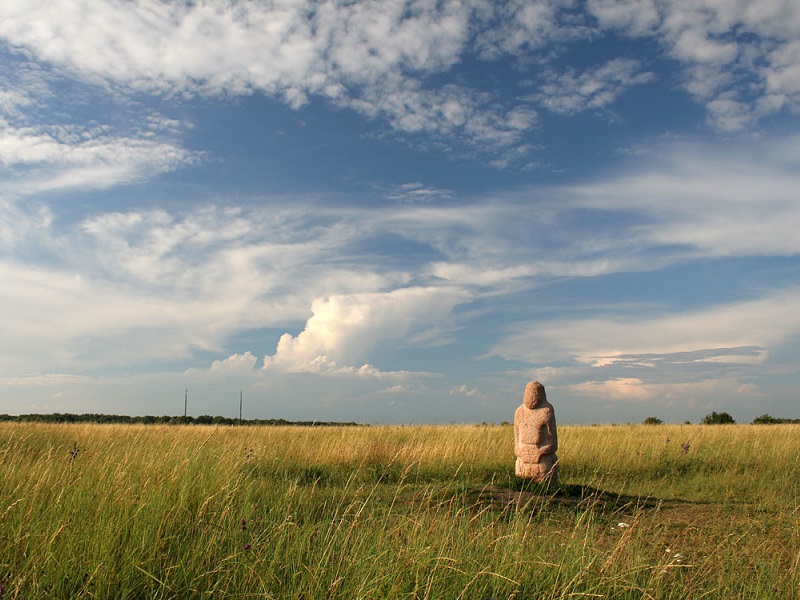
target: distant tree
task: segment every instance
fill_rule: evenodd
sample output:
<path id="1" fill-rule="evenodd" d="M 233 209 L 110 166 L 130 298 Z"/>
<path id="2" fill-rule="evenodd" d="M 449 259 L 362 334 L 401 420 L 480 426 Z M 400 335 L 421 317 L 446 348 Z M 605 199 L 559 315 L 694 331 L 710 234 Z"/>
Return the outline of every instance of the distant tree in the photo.
<path id="1" fill-rule="evenodd" d="M 648 417 L 643 420 L 642 424 L 647 425 L 658 425 L 663 424 L 663 420 L 657 417 L 651 416 L 652 417 Z"/>
<path id="2" fill-rule="evenodd" d="M 735 420 L 733 418 L 730 414 L 726 412 L 722 412 L 718 413 L 715 411 L 703 417 L 700 423 L 705 425 L 722 424 L 735 424 Z"/>
<path id="3" fill-rule="evenodd" d="M 778 418 L 773 417 L 768 414 L 764 414 L 754 419 L 752 423 L 755 424 L 795 424 L 800 423 L 800 419 Z"/>
<path id="4" fill-rule="evenodd" d="M 752 423 L 755 424 L 773 424 L 781 421 L 777 419 L 767 413 L 755 418 Z"/>

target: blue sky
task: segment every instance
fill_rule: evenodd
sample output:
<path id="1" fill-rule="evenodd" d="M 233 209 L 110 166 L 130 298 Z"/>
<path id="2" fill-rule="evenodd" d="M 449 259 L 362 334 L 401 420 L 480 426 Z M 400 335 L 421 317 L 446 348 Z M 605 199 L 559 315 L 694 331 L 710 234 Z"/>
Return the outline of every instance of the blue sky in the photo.
<path id="1" fill-rule="evenodd" d="M 218 1 L 4 0 L 0 13 L 0 412 L 98 412 L 128 414 L 181 414 L 187 387 L 190 413 L 236 416 L 242 390 L 245 417 L 360 421 L 374 423 L 510 421 L 530 378 L 544 383 L 561 423 L 636 422 L 653 415 L 670 422 L 696 421 L 712 410 L 729 412 L 742 423 L 764 413 L 800 419 L 800 200 L 800 5 L 792 0 L 488 1 Z"/>

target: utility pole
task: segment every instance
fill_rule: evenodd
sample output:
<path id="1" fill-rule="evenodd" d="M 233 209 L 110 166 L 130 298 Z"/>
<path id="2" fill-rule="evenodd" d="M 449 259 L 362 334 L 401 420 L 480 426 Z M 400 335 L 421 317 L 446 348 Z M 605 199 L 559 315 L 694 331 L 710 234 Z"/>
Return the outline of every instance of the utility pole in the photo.
<path id="1" fill-rule="evenodd" d="M 184 418 L 188 417 L 187 416 L 188 400 L 188 388 L 186 388 L 185 393 L 185 397 L 184 414 Z"/>
<path id="2" fill-rule="evenodd" d="M 240 391 L 239 414 L 239 424 L 243 423 L 242 422 L 242 401 L 243 393 L 244 392 Z"/>

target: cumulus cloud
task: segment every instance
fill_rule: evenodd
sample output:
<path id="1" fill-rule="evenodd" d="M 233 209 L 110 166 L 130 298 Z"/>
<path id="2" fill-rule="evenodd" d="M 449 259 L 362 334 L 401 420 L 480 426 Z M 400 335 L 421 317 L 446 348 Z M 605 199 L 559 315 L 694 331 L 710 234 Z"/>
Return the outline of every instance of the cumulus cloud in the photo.
<path id="1" fill-rule="evenodd" d="M 213 361 L 208 370 L 209 374 L 216 375 L 232 376 L 241 375 L 248 375 L 252 374 L 256 366 L 258 358 L 248 351 L 242 354 L 234 354 L 226 359 Z"/>
<path id="2" fill-rule="evenodd" d="M 469 296 L 465 291 L 454 288 L 415 287 L 394 290 L 390 292 L 333 296 L 316 300 L 311 307 L 312 313 L 303 330 L 295 337 L 288 333 L 281 336 L 274 355 L 265 358 L 265 369 L 285 372 L 344 373 L 361 376 L 375 376 L 379 371 L 367 363 L 359 365 L 378 344 L 402 340 L 411 331 L 432 327 L 447 319 L 455 306 L 468 300 Z"/>

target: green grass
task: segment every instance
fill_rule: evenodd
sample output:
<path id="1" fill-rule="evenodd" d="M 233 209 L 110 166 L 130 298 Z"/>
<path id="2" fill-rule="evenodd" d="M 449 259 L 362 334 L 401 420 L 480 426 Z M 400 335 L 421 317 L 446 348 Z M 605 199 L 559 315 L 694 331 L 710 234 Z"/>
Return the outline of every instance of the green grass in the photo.
<path id="1" fill-rule="evenodd" d="M 800 426 L 617 426 L 560 428 L 560 486 L 543 489 L 515 479 L 511 427 L 483 426 L 333 428 L 4 424 L 0 425 L 0 590 L 3 598 L 519 598 L 800 598 L 800 509 Z"/>

